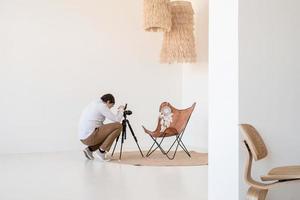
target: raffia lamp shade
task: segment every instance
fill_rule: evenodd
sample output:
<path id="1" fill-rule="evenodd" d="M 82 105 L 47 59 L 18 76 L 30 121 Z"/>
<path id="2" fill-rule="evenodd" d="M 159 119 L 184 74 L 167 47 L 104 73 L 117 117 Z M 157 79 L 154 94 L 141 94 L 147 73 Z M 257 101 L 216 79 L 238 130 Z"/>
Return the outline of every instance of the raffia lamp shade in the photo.
<path id="1" fill-rule="evenodd" d="M 172 17 L 172 26 L 171 31 L 164 33 L 162 49 L 161 48 L 160 63 L 192 63 L 196 62 L 196 52 L 194 32 L 194 13 L 191 2 L 185 1 L 174 1 L 169 3 L 171 11 Z"/>
<path id="2" fill-rule="evenodd" d="M 169 8 L 169 4 L 170 0 L 144 0 L 144 27 L 145 31 L 154 32 L 161 32 L 170 31 L 171 29 L 172 24 L 171 17 L 171 13 Z"/>

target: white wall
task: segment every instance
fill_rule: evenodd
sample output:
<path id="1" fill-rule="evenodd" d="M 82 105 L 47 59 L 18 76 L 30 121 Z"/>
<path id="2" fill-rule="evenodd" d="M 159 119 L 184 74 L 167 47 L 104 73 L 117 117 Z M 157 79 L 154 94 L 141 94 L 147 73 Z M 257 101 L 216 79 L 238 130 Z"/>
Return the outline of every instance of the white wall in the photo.
<path id="1" fill-rule="evenodd" d="M 142 1 L 136 0 L 130 2 L 121 0 L 108 1 L 88 0 L 83 1 L 67 0 L 56 1 L 44 0 L 1 0 L 0 5 L 0 88 L 1 93 L 0 104 L 0 138 L 0 153 L 9 153 L 79 149 L 80 144 L 77 138 L 77 124 L 81 110 L 91 100 L 107 92 L 112 92 L 116 96 L 117 104 L 129 103 L 129 108 L 133 110 L 134 114 L 131 118 L 138 137 L 143 146 L 148 147 L 150 141 L 144 134 L 140 125 L 145 124 L 149 129 L 154 128 L 158 113 L 158 106 L 163 101 L 169 101 L 176 105 L 181 106 L 182 88 L 182 71 L 181 66 L 177 65 L 172 66 L 159 64 L 159 53 L 161 45 L 162 35 L 158 33 L 144 33 L 142 26 Z"/>
<path id="2" fill-rule="evenodd" d="M 299 118 L 300 108 L 300 92 L 299 88 L 300 82 L 299 54 L 300 50 L 300 31 L 299 20 L 300 16 L 299 12 L 300 2 L 297 0 L 289 0 L 285 1 L 277 0 L 267 0 L 263 1 L 255 0 L 250 1 L 244 0 L 240 0 L 239 34 L 240 40 L 240 73 L 239 78 L 240 92 L 239 96 L 240 104 L 240 123 L 252 123 L 261 133 L 269 150 L 269 156 L 264 160 L 255 163 L 253 171 L 254 176 L 259 180 L 259 176 L 265 174 L 273 167 L 285 165 L 300 164 L 299 160 L 300 150 L 299 146 L 300 134 L 299 136 L 300 128 Z M 268 199 L 276 200 L 283 199 L 287 200 L 298 199 L 300 195 L 299 184 L 289 185 L 272 189 L 269 193 Z M 241 186 L 240 199 L 245 199 L 247 187 L 241 177 L 240 186 Z M 240 168 L 244 167 L 245 148 L 241 144 Z"/>
<path id="3" fill-rule="evenodd" d="M 239 161 L 238 156 L 238 96 L 238 0 L 210 0 L 209 5 L 209 186 L 208 195 L 210 200 L 219 200 L 223 199 L 238 200 L 239 189 L 238 170 Z"/>
<path id="4" fill-rule="evenodd" d="M 197 63 L 193 64 L 187 64 L 183 65 L 182 72 L 182 102 L 183 106 L 186 107 L 190 106 L 194 102 L 198 103 L 197 104 L 192 117 L 186 130 L 187 134 L 183 137 L 188 143 L 191 146 L 204 151 L 207 151 L 208 147 L 208 0 L 199 1 L 193 0 L 192 2 L 195 13 L 194 17 L 195 19 L 195 35 L 197 51 Z"/>

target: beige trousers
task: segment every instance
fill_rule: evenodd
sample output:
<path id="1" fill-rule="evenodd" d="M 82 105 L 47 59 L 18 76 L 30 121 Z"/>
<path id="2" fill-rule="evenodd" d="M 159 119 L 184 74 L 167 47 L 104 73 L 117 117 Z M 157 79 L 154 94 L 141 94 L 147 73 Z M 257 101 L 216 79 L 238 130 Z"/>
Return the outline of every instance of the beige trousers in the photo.
<path id="1" fill-rule="evenodd" d="M 87 145 L 91 151 L 95 151 L 100 148 L 105 151 L 108 152 L 110 149 L 115 139 L 119 136 L 122 131 L 122 125 L 123 124 L 115 122 L 117 123 L 113 123 L 105 124 L 95 129 L 93 133 L 87 138 L 83 140 L 81 140 L 83 144 Z"/>

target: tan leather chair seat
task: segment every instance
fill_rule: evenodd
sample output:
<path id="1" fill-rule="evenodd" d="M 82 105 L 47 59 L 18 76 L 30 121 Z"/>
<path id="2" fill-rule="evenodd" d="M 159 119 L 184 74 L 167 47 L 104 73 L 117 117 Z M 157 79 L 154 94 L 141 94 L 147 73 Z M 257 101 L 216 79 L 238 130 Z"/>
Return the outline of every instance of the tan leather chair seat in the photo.
<path id="1" fill-rule="evenodd" d="M 264 181 L 273 181 L 277 180 L 280 181 L 287 180 L 300 179 L 300 165 L 298 166 L 289 166 L 273 168 L 273 169 L 269 171 L 268 175 L 262 176 L 261 175 L 261 180 Z"/>

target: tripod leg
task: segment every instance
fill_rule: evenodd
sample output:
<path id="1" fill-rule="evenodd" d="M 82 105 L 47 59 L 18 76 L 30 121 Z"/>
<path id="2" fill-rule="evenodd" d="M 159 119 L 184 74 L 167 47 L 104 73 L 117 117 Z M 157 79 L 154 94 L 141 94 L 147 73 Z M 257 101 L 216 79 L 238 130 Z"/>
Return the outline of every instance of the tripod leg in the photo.
<path id="1" fill-rule="evenodd" d="M 119 160 L 121 160 L 122 156 L 123 145 L 124 141 L 126 138 L 126 119 L 123 119 L 122 123 L 122 127 L 121 140 L 121 144 L 119 156 Z"/>
<path id="2" fill-rule="evenodd" d="M 127 123 L 131 133 L 137 145 L 141 155 L 142 155 L 143 158 L 144 156 L 140 147 L 138 143 L 138 141 L 131 126 L 128 120 L 126 120 Z"/>
<path id="3" fill-rule="evenodd" d="M 122 154 L 123 145 L 126 135 L 126 129 L 123 129 L 122 133 L 121 144 L 120 151 L 119 160 L 121 160 Z"/>
<path id="4" fill-rule="evenodd" d="M 119 136 L 118 136 L 115 141 L 115 144 L 112 152 L 111 157 L 113 157 L 115 151 L 119 138 Z"/>

